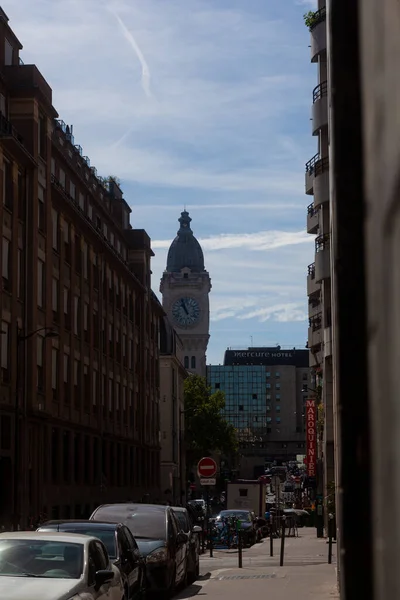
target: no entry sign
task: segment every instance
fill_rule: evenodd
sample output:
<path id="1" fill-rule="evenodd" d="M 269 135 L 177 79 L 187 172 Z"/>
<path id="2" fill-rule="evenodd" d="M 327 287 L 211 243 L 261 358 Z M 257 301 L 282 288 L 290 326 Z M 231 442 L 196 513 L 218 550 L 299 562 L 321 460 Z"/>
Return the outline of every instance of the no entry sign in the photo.
<path id="1" fill-rule="evenodd" d="M 210 457 L 204 457 L 199 461 L 198 466 L 198 474 L 200 478 L 213 478 L 217 471 L 217 465 L 214 459 Z"/>

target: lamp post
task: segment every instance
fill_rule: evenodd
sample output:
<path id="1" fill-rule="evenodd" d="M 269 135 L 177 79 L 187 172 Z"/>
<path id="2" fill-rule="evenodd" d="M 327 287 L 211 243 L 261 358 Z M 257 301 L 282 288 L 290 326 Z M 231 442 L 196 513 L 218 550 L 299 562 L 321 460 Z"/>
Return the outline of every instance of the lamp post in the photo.
<path id="1" fill-rule="evenodd" d="M 20 348 L 26 341 L 41 331 L 45 332 L 44 339 L 58 337 L 58 333 L 48 327 L 43 327 L 27 334 L 20 330 L 17 324 L 15 372 L 15 378 L 14 431 L 14 452 L 13 475 L 13 510 L 14 530 L 18 529 L 20 517 L 19 512 L 20 505 L 19 498 L 20 476 L 21 472 L 20 457 L 21 428 L 20 419 L 20 393 L 19 381 L 20 359 Z M 23 419 L 25 415 L 24 409 L 22 413 Z M 22 408 L 25 408 L 24 403 Z"/>

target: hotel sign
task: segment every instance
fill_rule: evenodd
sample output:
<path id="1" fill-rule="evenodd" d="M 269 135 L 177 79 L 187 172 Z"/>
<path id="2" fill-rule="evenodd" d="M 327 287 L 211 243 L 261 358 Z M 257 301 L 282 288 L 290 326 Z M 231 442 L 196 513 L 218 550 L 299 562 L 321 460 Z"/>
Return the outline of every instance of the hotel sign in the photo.
<path id="1" fill-rule="evenodd" d="M 316 421 L 316 404 L 314 399 L 310 399 L 306 401 L 306 445 L 307 473 L 308 477 L 316 477 L 317 440 Z"/>
<path id="2" fill-rule="evenodd" d="M 257 351 L 233 351 L 233 358 L 249 359 L 256 358 L 254 359 L 261 358 L 290 358 L 294 357 L 292 352 L 277 351 L 279 352 Z"/>

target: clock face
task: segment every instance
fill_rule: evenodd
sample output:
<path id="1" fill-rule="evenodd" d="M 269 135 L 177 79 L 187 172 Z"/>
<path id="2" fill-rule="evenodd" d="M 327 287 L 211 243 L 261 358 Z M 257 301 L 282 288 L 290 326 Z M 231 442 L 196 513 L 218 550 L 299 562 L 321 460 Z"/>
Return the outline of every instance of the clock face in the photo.
<path id="1" fill-rule="evenodd" d="M 198 302 L 194 298 L 188 297 L 182 297 L 174 302 L 172 309 L 172 315 L 176 322 L 183 327 L 187 327 L 194 324 L 199 320 L 200 314 L 200 307 Z"/>

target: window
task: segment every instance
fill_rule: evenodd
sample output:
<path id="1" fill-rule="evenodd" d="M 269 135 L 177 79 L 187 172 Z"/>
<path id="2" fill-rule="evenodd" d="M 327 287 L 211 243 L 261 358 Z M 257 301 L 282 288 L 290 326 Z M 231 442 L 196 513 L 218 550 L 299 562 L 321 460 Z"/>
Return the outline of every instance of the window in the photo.
<path id="1" fill-rule="evenodd" d="M 53 249 L 58 250 L 59 246 L 59 238 L 58 227 L 59 223 L 58 214 L 56 210 L 52 208 L 52 245 Z"/>
<path id="2" fill-rule="evenodd" d="M 93 217 L 93 208 L 91 204 L 89 202 L 88 204 L 88 216 L 91 221 Z"/>
<path id="3" fill-rule="evenodd" d="M 39 391 L 43 391 L 44 387 L 44 377 L 43 358 L 44 340 L 43 336 L 39 335 L 37 337 L 37 387 Z"/>
<path id="4" fill-rule="evenodd" d="M 46 119 L 43 115 L 39 115 L 38 128 L 38 148 L 39 154 L 42 158 L 46 158 L 46 144 L 47 140 L 46 127 Z"/>
<path id="5" fill-rule="evenodd" d="M 280 378 L 280 373 L 278 372 L 276 372 L 275 375 L 276 378 Z"/>
<path id="6" fill-rule="evenodd" d="M 244 405 L 239 405 L 239 411 L 244 411 Z"/>
<path id="7" fill-rule="evenodd" d="M 10 373 L 9 366 L 10 362 L 9 351 L 9 332 L 10 326 L 8 322 L 2 320 L 1 325 L 2 334 L 1 332 L 1 358 L 2 378 L 3 382 L 9 382 L 10 378 Z"/>
<path id="8" fill-rule="evenodd" d="M 75 296 L 74 299 L 74 334 L 78 336 L 79 328 L 79 307 L 80 301 L 79 297 Z"/>
<path id="9" fill-rule="evenodd" d="M 266 378 L 270 378 L 271 374 L 270 372 L 266 372 Z"/>
<path id="10" fill-rule="evenodd" d="M 69 192 L 71 197 L 75 200 L 76 196 L 76 188 L 75 184 L 71 181 L 70 180 L 69 188 Z"/>
<path id="11" fill-rule="evenodd" d="M 276 405 L 275 410 L 276 408 L 276 412 L 280 412 L 280 405 Z"/>
<path id="12" fill-rule="evenodd" d="M 267 383 L 266 386 L 267 389 L 270 389 L 271 388 L 271 384 L 269 383 Z"/>
<path id="13" fill-rule="evenodd" d="M 58 316 L 59 304 L 58 289 L 59 283 L 57 279 L 53 277 L 52 284 L 52 304 L 53 316 Z"/>
<path id="14" fill-rule="evenodd" d="M 25 219 L 26 205 L 26 175 L 19 171 L 18 174 L 18 217 L 21 221 Z"/>
<path id="15" fill-rule="evenodd" d="M 302 380 L 307 382 L 308 378 L 308 377 L 307 373 L 303 373 L 302 378 Z"/>
<path id="16" fill-rule="evenodd" d="M 98 391 L 97 388 L 98 376 L 98 372 L 95 370 L 93 370 L 92 375 L 92 403 L 95 411 L 97 404 L 97 395 Z"/>
<path id="17" fill-rule="evenodd" d="M 57 394 L 58 380 L 58 352 L 57 348 L 52 348 L 52 381 L 53 399 L 56 399 Z"/>
<path id="18" fill-rule="evenodd" d="M 266 405 L 266 411 L 269 412 L 270 410 L 270 406 L 268 405 Z"/>
<path id="19" fill-rule="evenodd" d="M 38 189 L 38 227 L 39 231 L 44 232 L 45 232 L 45 191 L 43 187 L 39 184 Z"/>
<path id="20" fill-rule="evenodd" d="M 258 395 L 256 394 L 252 394 L 252 399 L 254 400 L 258 398 Z"/>
<path id="21" fill-rule="evenodd" d="M 7 207 L 9 210 L 13 210 L 13 192 L 14 192 L 13 188 L 12 167 L 11 163 L 7 160 L 3 158 L 3 205 Z"/>
<path id="22" fill-rule="evenodd" d="M 64 256 L 66 263 L 70 263 L 71 259 L 70 240 L 70 234 L 69 225 L 68 223 L 64 221 L 63 226 L 64 248 Z"/>
<path id="23" fill-rule="evenodd" d="M 280 401 L 281 397 L 280 394 L 275 394 L 275 399 L 276 401 Z"/>
<path id="24" fill-rule="evenodd" d="M 22 290 L 24 289 L 23 274 L 23 265 L 22 250 L 18 248 L 17 253 L 17 294 L 18 298 L 22 298 Z"/>
<path id="25" fill-rule="evenodd" d="M 276 383 L 275 387 L 277 388 L 275 389 L 280 389 L 280 383 Z"/>
<path id="26" fill-rule="evenodd" d="M 191 358 L 191 367 L 192 369 L 196 369 L 196 358 L 197 357 L 193 356 Z"/>
<path id="27" fill-rule="evenodd" d="M 14 50 L 13 47 L 9 41 L 5 38 L 5 66 L 9 66 L 13 64 L 13 54 Z"/>
<path id="28" fill-rule="evenodd" d="M 76 360 L 74 360 L 74 395 L 75 407 L 79 407 L 80 404 L 79 399 L 79 383 L 80 377 L 79 366 L 79 362 Z"/>
<path id="29" fill-rule="evenodd" d="M 271 400 L 271 394 L 267 394 L 266 396 L 266 400 Z"/>
<path id="30" fill-rule="evenodd" d="M 81 193 L 79 193 L 79 207 L 80 207 L 82 211 L 84 211 L 85 201 L 84 195 Z"/>
<path id="31" fill-rule="evenodd" d="M 64 312 L 64 317 L 65 327 L 70 328 L 70 317 L 69 296 L 69 289 L 65 287 L 64 290 L 63 298 Z"/>
<path id="32" fill-rule="evenodd" d="M 89 412 L 90 406 L 90 384 L 89 369 L 88 365 L 84 365 L 83 368 L 83 377 L 84 399 L 84 404 L 86 412 Z"/>
<path id="33" fill-rule="evenodd" d="M 86 280 L 88 279 L 88 246 L 86 242 L 83 242 L 82 247 L 83 270 L 83 275 Z"/>
<path id="34" fill-rule="evenodd" d="M 10 259 L 10 241 L 6 238 L 3 237 L 2 248 L 2 269 L 3 289 L 9 289 Z"/>
<path id="35" fill-rule="evenodd" d="M 65 189 L 65 173 L 61 168 L 59 171 L 59 181 L 63 188 L 64 187 Z"/>
<path id="36" fill-rule="evenodd" d="M 281 418 L 280 417 L 276 417 L 276 423 L 279 424 L 281 423 Z"/>
<path id="37" fill-rule="evenodd" d="M 69 388 L 70 374 L 70 358 L 68 354 L 64 354 L 63 365 L 64 374 L 63 372 L 64 384 L 64 402 L 69 405 L 70 399 L 70 392 Z"/>
<path id="38" fill-rule="evenodd" d="M 55 166 L 55 159 L 53 158 L 51 158 L 51 175 L 55 176 L 56 167 Z"/>
<path id="39" fill-rule="evenodd" d="M 184 358 L 184 368 L 187 369 L 189 368 L 189 358 L 190 357 L 186 356 Z"/>
<path id="40" fill-rule="evenodd" d="M 220 383 L 216 382 L 215 385 L 215 389 L 220 389 Z"/>
<path id="41" fill-rule="evenodd" d="M 45 275 L 44 270 L 44 265 L 43 261 L 39 260 L 38 259 L 37 270 L 37 303 L 39 307 L 43 307 L 44 299 L 44 295 L 45 283 L 44 279 Z"/>

